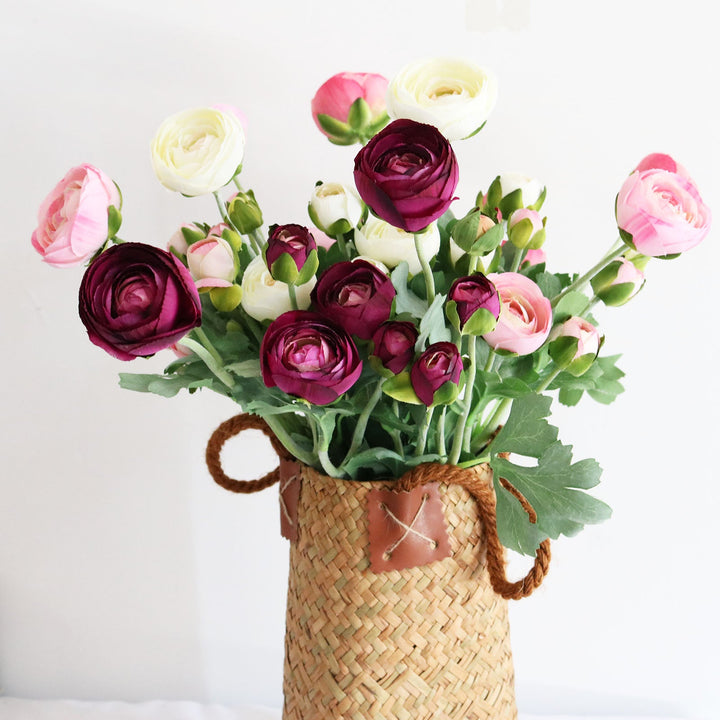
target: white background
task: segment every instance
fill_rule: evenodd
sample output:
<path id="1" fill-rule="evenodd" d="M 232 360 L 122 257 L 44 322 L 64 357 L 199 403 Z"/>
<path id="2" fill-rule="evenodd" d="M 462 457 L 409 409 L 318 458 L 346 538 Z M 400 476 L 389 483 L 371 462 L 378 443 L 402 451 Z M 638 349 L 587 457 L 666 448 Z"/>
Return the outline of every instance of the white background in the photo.
<path id="1" fill-rule="evenodd" d="M 586 3 L 556 0 L 515 5 L 514 15 L 491 17 L 492 2 L 447 1 L 371 0 L 356 3 L 129 0 L 59 3 L 48 0 L 1 1 L 0 49 L 2 226 L 1 327 L 0 672 L 1 692 L 21 697 L 143 700 L 154 698 L 280 705 L 287 546 L 279 536 L 275 493 L 236 498 L 214 486 L 203 464 L 204 444 L 215 425 L 238 411 L 227 399 L 204 392 L 171 400 L 121 391 L 117 371 L 149 372 L 161 368 L 170 356 L 122 364 L 89 343 L 75 312 L 81 269 L 57 270 L 43 264 L 29 245 L 38 204 L 69 167 L 84 161 L 100 166 L 120 184 L 125 195 L 123 238 L 162 245 L 183 220 L 216 218 L 213 202 L 171 195 L 156 183 L 148 159 L 149 141 L 161 119 L 180 109 L 222 101 L 242 107 L 250 122 L 243 183 L 254 188 L 269 222 L 305 222 L 306 199 L 316 179 L 350 181 L 354 148 L 334 148 L 317 132 L 310 118 L 309 100 L 326 77 L 343 70 L 395 73 L 409 59 L 459 54 L 495 70 L 500 82 L 499 104 L 482 134 L 456 146 L 462 172 L 455 212 L 463 213 L 499 170 L 523 170 L 547 183 L 548 253 L 551 269 L 576 272 L 590 266 L 614 240 L 613 203 L 619 184 L 641 157 L 655 150 L 672 154 L 689 169 L 718 216 L 717 29 L 701 0 Z M 519 704 L 525 712 L 649 713 L 707 719 L 720 717 L 717 527 L 718 506 L 717 231 L 702 245 L 674 262 L 653 261 L 643 293 L 623 309 L 599 309 L 608 353 L 623 352 L 628 392 L 609 408 L 587 400 L 573 410 L 558 408 L 554 419 L 579 457 L 596 456 L 606 472 L 596 493 L 615 508 L 613 520 L 556 544 L 552 571 L 537 596 L 511 605 Z M 226 453 L 230 474 L 252 478 L 274 466 L 270 447 L 251 434 Z"/>

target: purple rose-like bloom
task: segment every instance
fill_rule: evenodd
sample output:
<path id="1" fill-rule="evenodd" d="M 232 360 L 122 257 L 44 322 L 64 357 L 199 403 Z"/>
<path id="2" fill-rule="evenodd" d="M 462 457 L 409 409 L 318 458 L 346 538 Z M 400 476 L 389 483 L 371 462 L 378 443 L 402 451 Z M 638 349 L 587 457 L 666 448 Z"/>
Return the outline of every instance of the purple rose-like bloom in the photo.
<path id="1" fill-rule="evenodd" d="M 364 339 L 370 339 L 379 326 L 390 317 L 392 305 L 396 292 L 389 277 L 372 264 L 363 260 L 355 260 L 336 263 L 328 268 L 321 276 L 311 294 L 312 303 L 317 311 L 341 325 L 349 333 Z"/>
<path id="2" fill-rule="evenodd" d="M 360 151 L 355 158 L 354 179 L 360 196 L 375 214 L 387 222 L 408 232 L 416 232 L 425 228 L 444 213 L 453 201 L 459 175 L 457 160 L 449 142 L 435 127 L 406 119 L 400 119 L 393 122 L 373 137 Z"/>
<path id="3" fill-rule="evenodd" d="M 267 266 L 271 268 L 274 262 L 284 253 L 288 254 L 294 261 L 298 271 L 302 269 L 312 250 L 316 249 L 316 243 L 312 235 L 307 228 L 298 224 L 273 225 L 269 238 L 265 254 Z"/>
<path id="4" fill-rule="evenodd" d="M 379 358 L 383 366 L 395 374 L 402 372 L 414 357 L 414 348 L 419 334 L 418 330 L 412 322 L 404 321 L 388 321 L 381 324 L 372 337 L 374 346 L 373 355 Z"/>
<path id="5" fill-rule="evenodd" d="M 453 283 L 448 294 L 448 300 L 455 301 L 458 316 L 460 321 L 460 329 L 462 329 L 471 317 L 480 309 L 484 309 L 490 312 L 497 321 L 500 311 L 500 301 L 498 292 L 492 282 L 482 273 L 477 273 L 471 276 L 458 278 Z"/>
<path id="6" fill-rule="evenodd" d="M 362 364 L 356 347 L 350 336 L 340 327 L 317 313 L 306 311 L 290 311 L 281 315 L 271 323 L 263 338 L 260 350 L 260 361 L 263 380 L 267 387 L 278 387 L 288 394 L 301 397 L 315 405 L 325 405 L 334 401 L 351 387 L 358 379 L 362 370 Z"/>
<path id="7" fill-rule="evenodd" d="M 429 346 L 414 363 L 410 372 L 410 378 L 412 386 L 419 399 L 428 407 L 433 404 L 436 391 L 448 382 L 459 385 L 461 375 L 463 368 L 462 361 L 457 346 L 450 342 L 438 342 Z"/>
<path id="8" fill-rule="evenodd" d="M 88 267 L 82 280 L 79 295 L 79 314 L 92 342 L 120 360 L 131 360 L 139 356 L 150 356 L 160 350 L 171 346 L 202 322 L 200 298 L 191 275 L 185 266 L 170 253 L 142 243 L 125 243 L 112 247 L 104 252 Z"/>

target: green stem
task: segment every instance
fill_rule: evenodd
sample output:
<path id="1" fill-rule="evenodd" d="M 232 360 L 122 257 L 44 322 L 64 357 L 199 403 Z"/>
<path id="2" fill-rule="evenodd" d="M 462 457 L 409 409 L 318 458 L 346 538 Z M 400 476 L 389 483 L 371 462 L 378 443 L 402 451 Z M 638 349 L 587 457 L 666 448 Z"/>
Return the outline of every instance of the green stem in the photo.
<path id="1" fill-rule="evenodd" d="M 418 431 L 415 453 L 413 454 L 417 457 L 423 455 L 425 451 L 427 436 L 434 408 L 432 407 L 428 407 L 423 422 Z"/>
<path id="2" fill-rule="evenodd" d="M 287 284 L 290 301 L 292 310 L 296 311 L 299 309 L 297 301 L 296 292 L 295 286 L 291 283 Z"/>
<path id="3" fill-rule="evenodd" d="M 258 255 L 262 254 L 262 248 L 266 241 L 262 234 L 258 229 L 255 229 L 247 236 L 251 244 L 256 251 Z"/>
<path id="4" fill-rule="evenodd" d="M 345 464 L 354 456 L 362 443 L 369 418 L 371 414 L 382 394 L 382 383 L 379 382 L 370 398 L 364 408 L 357 421 L 350 447 L 347 452 L 345 457 L 340 464 L 340 469 L 344 468 Z"/>
<path id="5" fill-rule="evenodd" d="M 220 199 L 219 191 L 215 191 L 213 194 L 222 219 L 231 229 L 239 235 L 241 234 L 237 227 L 232 222 L 228 214 L 224 202 Z M 259 254 L 259 249 L 253 240 L 250 237 L 251 243 L 251 255 L 254 256 Z"/>
<path id="6" fill-rule="evenodd" d="M 339 248 L 343 256 L 344 257 L 349 259 L 349 254 L 345 238 L 343 233 L 339 233 L 334 237 L 336 237 L 336 241 Z"/>
<path id="7" fill-rule="evenodd" d="M 425 282 L 427 300 L 430 305 L 435 297 L 435 288 L 433 275 L 429 264 L 422 251 L 420 244 L 420 237 L 418 233 L 414 233 L 414 241 L 416 253 L 421 266 Z"/>
<path id="8" fill-rule="evenodd" d="M 582 311 L 578 313 L 578 316 L 582 317 L 592 309 L 600 300 L 595 294 L 589 301 L 588 303 Z"/>
<path id="9" fill-rule="evenodd" d="M 221 367 L 223 366 L 223 362 L 222 358 L 218 352 L 214 347 L 206 334 L 201 327 L 196 327 L 193 332 L 201 343 L 210 354 L 217 364 Z"/>
<path id="10" fill-rule="evenodd" d="M 551 306 L 554 308 L 562 297 L 571 292 L 582 287 L 598 272 L 606 265 L 625 251 L 626 247 L 622 240 L 618 240 L 608 253 L 597 263 L 584 274 L 577 279 L 551 300 Z"/>
<path id="11" fill-rule="evenodd" d="M 521 265 L 522 259 L 525 253 L 524 249 L 516 247 L 515 252 L 510 270 L 510 272 L 516 272 Z"/>
<path id="12" fill-rule="evenodd" d="M 476 355 L 478 338 L 470 335 L 468 339 L 469 349 L 468 347 L 470 364 L 468 371 L 463 397 L 465 407 L 455 427 L 453 442 L 448 461 L 449 464 L 455 465 L 459 460 L 463 443 L 464 434 L 471 408 L 472 400 L 472 395 L 474 387 L 477 368 Z"/>
<path id="13" fill-rule="evenodd" d="M 294 442 L 284 427 L 278 415 L 270 415 L 263 418 L 272 431 L 284 447 L 297 459 L 309 466 L 313 466 L 314 460 L 311 454 L 305 451 Z"/>
<path id="14" fill-rule="evenodd" d="M 445 423 L 447 406 L 443 406 L 436 430 L 436 437 L 437 453 L 444 459 L 447 455 L 445 436 Z"/>
<path id="15" fill-rule="evenodd" d="M 390 433 L 393 440 L 395 450 L 403 459 L 405 458 L 404 447 L 401 438 L 401 432 L 395 427 Z M 400 418 L 399 411 L 399 404 L 397 400 L 393 400 L 392 406 L 394 414 L 398 419 Z"/>
<path id="16" fill-rule="evenodd" d="M 546 390 L 552 382 L 564 369 L 557 366 L 548 376 L 535 390 L 536 393 L 539 394 Z"/>
<path id="17" fill-rule="evenodd" d="M 490 348 L 490 349 L 486 363 L 484 367 L 484 372 L 491 372 L 493 367 L 496 355 L 496 351 L 494 348 Z"/>

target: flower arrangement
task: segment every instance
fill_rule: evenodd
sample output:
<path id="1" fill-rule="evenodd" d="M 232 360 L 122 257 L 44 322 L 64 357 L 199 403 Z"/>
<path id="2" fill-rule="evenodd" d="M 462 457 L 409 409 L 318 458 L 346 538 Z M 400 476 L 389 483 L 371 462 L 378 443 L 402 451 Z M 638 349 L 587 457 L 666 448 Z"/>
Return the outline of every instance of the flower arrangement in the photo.
<path id="1" fill-rule="evenodd" d="M 468 62 L 435 59 L 407 65 L 391 82 L 376 74 L 340 73 L 319 87 L 310 107 L 317 127 L 335 145 L 361 144 L 353 169 L 354 185 L 322 181 L 309 191 L 308 219 L 263 227 L 263 214 L 253 191 L 241 185 L 245 140 L 244 117 L 226 105 L 184 111 L 164 120 L 152 143 L 152 164 L 159 181 L 170 190 L 189 196 L 214 194 L 219 212 L 219 223 L 188 222 L 172 235 L 166 250 L 120 239 L 122 199 L 119 189 L 102 170 L 84 164 L 70 170 L 41 205 L 32 243 L 47 263 L 61 268 L 89 262 L 80 286 L 79 313 L 91 341 L 121 361 L 150 356 L 168 347 L 177 354 L 162 374 L 120 374 L 122 387 L 167 396 L 208 387 L 262 417 L 292 456 L 332 477 L 359 480 L 396 476 L 421 463 L 445 463 L 465 468 L 488 462 L 494 471 L 499 537 L 505 546 L 530 555 L 545 538 L 572 534 L 609 516 L 610 508 L 586 492 L 599 482 L 600 466 L 592 459 L 577 461 L 548 420 L 553 390 L 564 405 L 576 405 L 585 394 L 602 403 L 611 403 L 623 389 L 616 356 L 601 356 L 603 337 L 591 312 L 596 303 L 623 306 L 641 290 L 650 258 L 673 258 L 698 244 L 708 233 L 711 215 L 688 172 L 666 154 L 648 155 L 632 170 L 617 194 L 615 209 L 620 238 L 598 262 L 584 273 L 551 272 L 545 258 L 546 219 L 541 212 L 547 191 L 536 179 L 504 172 L 474 198 L 464 216 L 454 214 L 459 165 L 452 145 L 481 131 L 496 102 L 496 82 L 491 73 Z M 535 510 L 537 522 L 530 522 L 519 501 L 498 479 L 507 479 Z M 513 454 L 535 459 L 531 464 L 514 462 Z"/>

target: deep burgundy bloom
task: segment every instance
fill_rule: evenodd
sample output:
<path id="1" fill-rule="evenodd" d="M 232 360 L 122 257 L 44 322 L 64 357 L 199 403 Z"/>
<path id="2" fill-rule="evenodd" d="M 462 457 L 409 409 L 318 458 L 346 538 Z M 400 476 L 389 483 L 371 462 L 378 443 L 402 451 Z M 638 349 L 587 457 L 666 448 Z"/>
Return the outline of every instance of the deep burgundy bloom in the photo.
<path id="1" fill-rule="evenodd" d="M 419 399 L 428 407 L 433 404 L 436 391 L 449 381 L 458 386 L 463 368 L 462 361 L 457 346 L 450 342 L 438 342 L 429 346 L 420 356 L 413 365 L 410 372 L 411 383 Z"/>
<path id="2" fill-rule="evenodd" d="M 302 269 L 311 251 L 317 248 L 314 238 L 307 228 L 298 224 L 273 225 L 269 238 L 265 255 L 268 268 L 271 268 L 273 264 L 283 253 L 287 253 L 294 261 L 298 271 Z"/>
<path id="3" fill-rule="evenodd" d="M 139 356 L 150 356 L 160 350 L 171 346 L 202 322 L 200 298 L 189 271 L 170 253 L 142 243 L 125 243 L 112 247 L 103 253 L 88 267 L 82 280 L 79 295 L 79 314 L 92 342 L 120 360 L 131 360 Z"/>
<path id="4" fill-rule="evenodd" d="M 396 291 L 389 277 L 372 264 L 363 260 L 355 260 L 336 263 L 328 268 L 320 277 L 311 295 L 313 305 L 317 311 L 341 325 L 349 333 L 364 339 L 370 339 L 377 328 L 389 318 Z"/>
<path id="5" fill-rule="evenodd" d="M 355 159 L 354 179 L 360 196 L 375 214 L 387 222 L 408 232 L 416 232 L 423 229 L 443 214 L 450 207 L 459 176 L 457 160 L 449 142 L 435 127 L 406 119 L 398 119 L 377 134 L 360 150 Z"/>
<path id="6" fill-rule="evenodd" d="M 379 358 L 383 365 L 385 367 L 395 374 L 402 372 L 414 357 L 414 348 L 419 334 L 418 330 L 412 322 L 404 321 L 388 321 L 381 324 L 372 337 L 374 346 L 373 355 Z"/>
<path id="7" fill-rule="evenodd" d="M 306 311 L 290 311 L 281 315 L 271 323 L 263 338 L 260 350 L 260 360 L 263 380 L 267 387 L 278 387 L 288 394 L 299 396 L 316 405 L 325 405 L 334 401 L 356 382 L 362 372 L 362 364 L 356 347 L 350 336 L 340 327 L 317 313 Z"/>
<path id="8" fill-rule="evenodd" d="M 450 289 L 447 299 L 455 302 L 460 323 L 461 330 L 475 312 L 481 309 L 489 311 L 497 321 L 500 311 L 500 301 L 498 292 L 492 282 L 482 273 L 477 273 L 471 276 L 462 277 L 455 280 Z"/>

